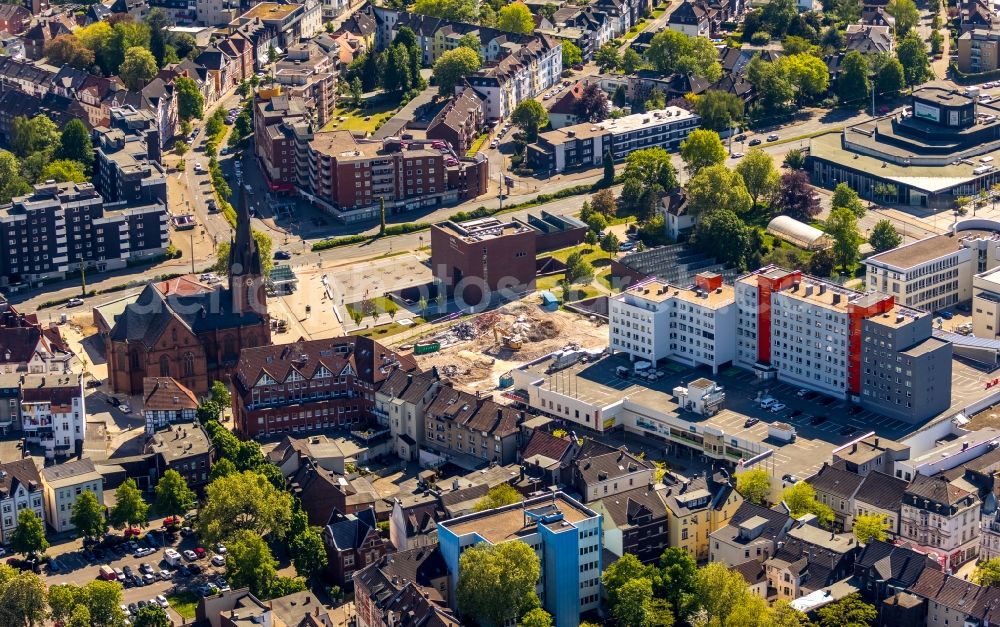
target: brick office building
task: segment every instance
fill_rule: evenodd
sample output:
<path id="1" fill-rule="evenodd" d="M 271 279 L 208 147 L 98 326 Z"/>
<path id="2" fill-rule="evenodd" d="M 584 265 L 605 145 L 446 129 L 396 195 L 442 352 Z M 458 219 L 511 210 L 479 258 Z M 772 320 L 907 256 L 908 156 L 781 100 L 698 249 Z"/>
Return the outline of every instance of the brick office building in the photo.
<path id="1" fill-rule="evenodd" d="M 536 231 L 525 224 L 517 221 L 504 222 L 494 216 L 460 223 L 445 221 L 433 225 L 431 230 L 432 268 L 435 279 L 448 295 L 463 300 L 466 305 L 478 305 L 488 299 L 490 293 L 509 291 L 519 293 L 534 289 L 536 266 Z"/>
<path id="2" fill-rule="evenodd" d="M 268 345 L 244 350 L 240 355 L 239 365 L 233 376 L 234 391 L 233 400 L 234 423 L 237 434 L 244 438 L 326 428 L 334 426 L 365 423 L 373 418 L 375 391 L 384 380 L 398 369 L 412 371 L 417 368 L 412 356 L 401 356 L 366 337 L 342 337 L 324 340 L 304 341 L 288 345 Z"/>

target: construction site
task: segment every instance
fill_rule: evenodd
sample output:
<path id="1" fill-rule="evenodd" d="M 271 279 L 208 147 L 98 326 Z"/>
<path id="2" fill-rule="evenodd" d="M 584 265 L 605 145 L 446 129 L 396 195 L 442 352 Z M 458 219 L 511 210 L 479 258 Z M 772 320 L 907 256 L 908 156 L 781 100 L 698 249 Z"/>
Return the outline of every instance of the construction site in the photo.
<path id="1" fill-rule="evenodd" d="M 587 317 L 560 310 L 548 310 L 521 300 L 461 321 L 423 337 L 412 346 L 420 367 L 426 369 L 436 366 L 438 370 L 458 384 L 471 391 L 484 391 L 497 389 L 501 378 L 515 367 L 543 356 L 568 347 L 585 350 L 606 348 L 608 340 L 606 320 L 596 316 Z"/>

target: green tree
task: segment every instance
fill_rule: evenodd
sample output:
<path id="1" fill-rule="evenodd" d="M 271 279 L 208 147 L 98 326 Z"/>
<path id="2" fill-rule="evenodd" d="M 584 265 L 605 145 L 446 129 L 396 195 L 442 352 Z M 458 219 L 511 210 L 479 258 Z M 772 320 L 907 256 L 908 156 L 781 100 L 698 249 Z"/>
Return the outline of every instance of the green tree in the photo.
<path id="1" fill-rule="evenodd" d="M 702 78 L 711 83 L 721 79 L 722 70 L 718 60 L 718 53 L 710 40 L 705 37 L 691 37 L 679 31 L 665 29 L 653 36 L 645 57 L 655 69 L 666 74 L 679 73 L 684 74 L 691 73 Z"/>
<path id="2" fill-rule="evenodd" d="M 614 182 L 615 172 L 614 160 L 610 150 L 604 152 L 603 161 L 603 166 L 604 170 L 603 181 L 605 185 L 610 185 Z"/>
<path id="3" fill-rule="evenodd" d="M 107 531 L 107 524 L 104 513 L 104 508 L 92 491 L 86 490 L 77 498 L 72 507 L 70 522 L 85 538 L 96 538 Z"/>
<path id="4" fill-rule="evenodd" d="M 766 503 L 769 497 L 771 488 L 770 481 L 770 477 L 767 471 L 761 468 L 754 468 L 735 475 L 737 481 L 736 490 L 748 501 L 755 504 L 762 505 Z"/>
<path id="5" fill-rule="evenodd" d="M 113 35 L 107 45 L 107 57 L 109 74 L 117 74 L 124 80 L 121 76 L 121 67 L 124 63 L 128 51 L 133 48 L 141 49 L 152 57 L 149 52 L 150 42 L 150 31 L 146 24 L 128 19 L 124 19 L 115 23 L 113 27 Z M 155 58 L 152 63 L 155 67 Z"/>
<path id="6" fill-rule="evenodd" d="M 137 610 L 132 622 L 133 627 L 173 627 L 173 623 L 168 616 L 163 608 L 155 604 L 149 604 Z"/>
<path id="7" fill-rule="evenodd" d="M 39 175 L 38 181 L 46 181 L 51 180 L 57 182 L 68 182 L 81 183 L 86 182 L 88 178 L 84 170 L 84 165 L 76 161 L 62 159 L 60 160 L 50 161 L 44 168 Z"/>
<path id="8" fill-rule="evenodd" d="M 902 66 L 906 83 L 911 86 L 916 86 L 928 80 L 932 74 L 925 44 L 915 32 L 911 32 L 897 42 L 896 56 Z"/>
<path id="9" fill-rule="evenodd" d="M 984 586 L 1000 586 L 1000 558 L 995 558 L 978 563 L 972 577 L 973 581 L 979 585 Z"/>
<path id="10" fill-rule="evenodd" d="M 462 36 L 459 40 L 459 46 L 463 46 L 468 48 L 480 55 L 482 47 L 479 37 L 474 33 L 469 33 Z"/>
<path id="11" fill-rule="evenodd" d="M 835 188 L 832 200 L 832 207 L 843 207 L 849 209 L 857 218 L 861 218 L 865 213 L 865 208 L 857 192 L 844 182 L 840 182 Z"/>
<path id="12" fill-rule="evenodd" d="M 854 520 L 852 529 L 853 533 L 859 544 L 866 544 L 873 540 L 884 541 L 887 536 L 886 532 L 890 529 L 886 516 L 881 514 L 860 514 Z"/>
<path id="13" fill-rule="evenodd" d="M 873 624 L 877 617 L 877 609 L 872 605 L 864 602 L 858 593 L 854 593 L 821 608 L 816 612 L 819 627 L 867 627 Z"/>
<path id="14" fill-rule="evenodd" d="M 535 588 L 540 574 L 540 562 L 533 549 L 523 542 L 513 541 L 490 546 L 479 544 L 466 549 L 459 559 L 459 576 L 456 592 L 457 605 L 461 615 L 473 618 L 481 625 L 502 625 L 526 611 L 528 603 L 536 604 Z"/>
<path id="15" fill-rule="evenodd" d="M 16 116 L 12 122 L 10 144 L 14 154 L 23 159 L 34 153 L 46 153 L 43 159 L 43 164 L 48 162 L 48 155 L 58 146 L 60 139 L 59 129 L 47 116 L 40 114 L 30 118 L 23 116 Z"/>
<path id="16" fill-rule="evenodd" d="M 259 536 L 264 536 L 273 533 L 279 537 L 283 536 L 291 517 L 291 496 L 286 492 L 276 489 L 264 475 L 249 470 L 240 473 L 218 478 L 207 487 L 205 503 L 199 510 L 198 525 L 204 542 L 213 543 L 228 539 L 241 531 L 249 531 Z"/>
<path id="17" fill-rule="evenodd" d="M 155 490 L 155 503 L 157 511 L 162 515 L 179 516 L 185 514 L 194 506 L 196 498 L 195 493 L 189 489 L 186 480 L 176 470 L 168 469 L 158 481 Z"/>
<path id="18" fill-rule="evenodd" d="M 634 74 L 643 67 L 644 61 L 640 55 L 635 50 L 630 47 L 622 54 L 620 66 L 622 70 L 626 75 L 630 75 Z"/>
<path id="19" fill-rule="evenodd" d="M 239 472 L 236 468 L 233 462 L 225 458 L 217 460 L 213 465 L 209 477 L 209 481 L 210 483 L 221 477 L 224 477 L 235 474 Z"/>
<path id="20" fill-rule="evenodd" d="M 859 249 L 864 240 L 858 229 L 856 216 L 850 209 L 843 207 L 834 207 L 826 222 L 826 232 L 834 239 L 833 251 L 835 257 L 842 268 L 846 271 L 859 260 Z"/>
<path id="21" fill-rule="evenodd" d="M 809 183 L 808 175 L 800 170 L 794 170 L 781 175 L 776 203 L 782 212 L 799 220 L 808 221 L 817 215 L 820 211 L 820 205 Z"/>
<path id="22" fill-rule="evenodd" d="M 403 26 L 398 29 L 393 41 L 393 45 L 403 45 L 407 48 L 410 64 L 410 74 L 413 78 L 414 87 L 420 83 L 420 70 L 422 66 L 422 51 L 416 35 L 412 29 L 407 26 Z"/>
<path id="23" fill-rule="evenodd" d="M 0 569 L 0 624 L 12 627 L 33 627 L 44 623 L 46 616 L 46 592 L 45 585 L 39 576 L 29 571 L 18 571 L 4 564 Z"/>
<path id="24" fill-rule="evenodd" d="M 513 487 L 508 484 L 504 483 L 491 488 L 486 495 L 475 504 L 474 511 L 484 511 L 520 502 L 524 499 Z"/>
<path id="25" fill-rule="evenodd" d="M 604 235 L 600 242 L 600 246 L 603 251 L 609 253 L 609 257 L 613 257 L 618 250 L 620 245 L 620 242 L 617 236 L 610 231 Z"/>
<path id="26" fill-rule="evenodd" d="M 74 118 L 68 122 L 61 132 L 58 153 L 58 158 L 78 162 L 84 165 L 85 171 L 90 172 L 94 161 L 94 151 L 91 139 L 86 127 L 79 119 Z"/>
<path id="27" fill-rule="evenodd" d="M 50 616 L 52 620 L 63 623 L 67 622 L 75 607 L 82 603 L 81 595 L 82 589 L 75 585 L 69 584 L 57 584 L 49 587 L 48 594 L 48 602 L 50 610 Z M 1 575 L 0 579 L 4 579 Z"/>
<path id="28" fill-rule="evenodd" d="M 695 590 L 707 625 L 739 625 L 752 624 L 736 620 L 734 616 L 742 606 L 750 606 L 753 602 L 754 596 L 749 590 L 746 582 L 738 572 L 730 570 L 723 562 L 713 562 L 698 571 L 695 580 Z"/>
<path id="29" fill-rule="evenodd" d="M 777 62 L 780 68 L 788 78 L 789 82 L 796 91 L 798 101 L 801 103 L 804 98 L 813 98 L 825 94 L 829 86 L 829 70 L 822 59 L 812 54 L 800 53 L 782 57 Z"/>
<path id="30" fill-rule="evenodd" d="M 533 17 L 529 9 L 521 2 L 516 1 L 500 8 L 498 19 L 498 29 L 500 30 L 522 34 L 530 34 L 534 29 L 534 22 Z"/>
<path id="31" fill-rule="evenodd" d="M 868 62 L 864 55 L 857 51 L 850 51 L 845 57 L 841 67 L 841 72 L 838 81 L 838 94 L 840 98 L 841 104 L 847 105 L 853 108 L 862 108 L 866 105 L 871 88 L 871 84 L 869 76 L 870 70 Z"/>
<path id="32" fill-rule="evenodd" d="M 133 47 L 126 50 L 124 59 L 119 69 L 118 75 L 130 91 L 140 91 L 156 74 L 158 70 L 156 61 L 151 52 L 145 48 Z"/>
<path id="33" fill-rule="evenodd" d="M 478 52 L 465 47 L 459 47 L 455 49 L 447 51 L 438 58 L 433 67 L 433 76 L 441 95 L 448 96 L 453 94 L 456 86 L 467 76 L 473 74 L 481 68 L 481 62 Z"/>
<path id="34" fill-rule="evenodd" d="M 663 597 L 678 617 L 685 617 L 696 607 L 697 603 L 695 592 L 695 585 L 698 568 L 694 558 L 687 550 L 679 547 L 670 547 L 665 550 L 660 558 L 660 582 L 654 582 L 654 591 L 659 596 Z"/>
<path id="35" fill-rule="evenodd" d="M 538 131 L 548 124 L 548 113 L 541 104 L 537 100 L 529 98 L 520 102 L 514 110 L 511 116 L 511 122 L 523 131 L 527 142 L 534 142 L 537 138 Z"/>
<path id="36" fill-rule="evenodd" d="M 622 557 L 606 568 L 602 575 L 602 582 L 607 593 L 609 605 L 613 612 L 622 599 L 621 592 L 628 582 L 643 579 L 652 583 L 654 587 L 659 587 L 662 581 L 660 574 L 654 565 L 642 564 L 634 554 L 625 553 Z"/>
<path id="37" fill-rule="evenodd" d="M 805 514 L 812 513 L 816 516 L 821 526 L 826 527 L 832 525 L 834 517 L 833 512 L 828 506 L 817 501 L 815 489 L 808 483 L 804 481 L 799 482 L 785 489 L 782 496 L 782 500 L 789 507 L 791 517 L 797 518 Z"/>
<path id="38" fill-rule="evenodd" d="M 626 157 L 623 177 L 627 179 L 631 178 L 641 181 L 644 186 L 656 185 L 660 189 L 657 191 L 670 192 L 678 188 L 676 172 L 673 166 L 670 154 L 664 148 L 646 148 L 629 153 Z"/>
<path id="39" fill-rule="evenodd" d="M 309 582 L 325 568 L 328 562 L 325 545 L 319 532 L 315 529 L 309 528 L 302 533 L 292 538 L 289 544 L 289 548 L 296 573 Z"/>
<path id="40" fill-rule="evenodd" d="M 412 64 L 408 48 L 403 45 L 395 45 L 390 47 L 383 82 L 383 86 L 386 91 L 401 94 L 406 92 L 414 86 L 418 76 L 414 76 L 411 70 Z M 468 49 L 460 48 L 460 51 L 464 52 Z"/>
<path id="41" fill-rule="evenodd" d="M 110 68 L 110 44 L 114 35 L 112 27 L 107 21 L 99 21 L 78 29 L 74 34 L 78 41 L 93 54 L 95 63 L 100 67 L 102 73 L 106 76 L 113 74 L 117 67 Z"/>
<path id="42" fill-rule="evenodd" d="M 275 577 L 277 573 L 277 562 L 274 558 L 267 544 L 261 536 L 248 529 L 237 531 L 227 544 L 226 567 L 230 583 L 234 588 L 245 587 L 249 588 L 251 592 L 259 597 L 266 596 L 270 583 Z"/>
<path id="43" fill-rule="evenodd" d="M 897 37 L 902 37 L 906 35 L 919 24 L 920 19 L 920 15 L 914 0 L 889 0 L 886 8 L 886 12 L 895 18 L 895 33 Z"/>
<path id="44" fill-rule="evenodd" d="M 696 98 L 694 104 L 694 110 L 702 119 L 701 124 L 702 128 L 720 132 L 730 129 L 742 119 L 744 114 L 744 101 L 737 95 L 719 90 L 710 89 Z"/>
<path id="45" fill-rule="evenodd" d="M 883 219 L 876 223 L 871 232 L 869 242 L 876 253 L 883 252 L 898 247 L 902 242 L 902 238 L 895 228 L 891 221 L 887 219 Z"/>
<path id="46" fill-rule="evenodd" d="M 728 209 L 716 209 L 703 214 L 696 225 L 692 235 L 692 242 L 695 247 L 702 251 L 716 255 L 719 260 L 725 263 L 730 263 L 742 268 L 747 266 L 746 259 L 750 246 L 750 230 L 739 217 L 736 213 Z"/>
<path id="47" fill-rule="evenodd" d="M 724 164 L 726 157 L 726 149 L 718 135 L 715 131 L 704 129 L 696 129 L 690 133 L 686 139 L 680 143 L 680 153 L 689 174 L 694 175 L 704 168 Z"/>
<path id="48" fill-rule="evenodd" d="M 836 260 L 831 249 L 826 249 L 816 251 L 809 260 L 808 267 L 808 272 L 815 276 L 824 277 L 828 277 L 833 273 L 836 264 Z"/>
<path id="49" fill-rule="evenodd" d="M 187 77 L 182 77 L 175 78 L 174 83 L 175 94 L 177 95 L 178 109 L 178 115 L 182 120 L 201 119 L 203 115 L 204 103 L 204 97 L 193 80 Z"/>
<path id="50" fill-rule="evenodd" d="M 4 203 L 9 202 L 12 197 L 28 193 L 31 191 L 31 186 L 20 176 L 20 165 L 14 154 L 8 151 L 0 150 L 0 202 Z"/>
<path id="51" fill-rule="evenodd" d="M 521 627 L 553 627 L 553 623 L 552 616 L 543 609 L 539 607 L 531 610 L 522 617 L 519 623 Z"/>
<path id="52" fill-rule="evenodd" d="M 56 37 L 44 45 L 44 53 L 48 63 L 57 67 L 65 65 L 81 70 L 89 70 L 94 64 L 94 53 L 80 42 L 78 38 L 71 34 L 64 34 Z"/>
<path id="53" fill-rule="evenodd" d="M 688 183 L 688 203 L 689 211 L 698 214 L 720 210 L 728 210 L 738 214 L 745 214 L 752 207 L 752 199 L 740 174 L 729 169 L 722 165 L 712 165 L 703 169 L 690 179 Z"/>
<path id="54" fill-rule="evenodd" d="M 761 199 L 770 198 L 777 191 L 779 184 L 779 175 L 771 156 L 759 148 L 755 148 L 750 150 L 736 166 L 736 171 L 742 178 L 747 191 L 751 199 L 751 207 L 756 208 Z"/>
<path id="55" fill-rule="evenodd" d="M 31 557 L 48 548 L 49 544 L 45 536 L 45 530 L 43 521 L 33 510 L 25 508 L 18 514 L 16 526 L 10 537 L 10 545 L 14 552 Z"/>
<path id="56" fill-rule="evenodd" d="M 109 520 L 111 526 L 120 529 L 136 526 L 145 527 L 148 521 L 148 514 L 149 506 L 143 499 L 134 479 L 129 478 L 116 491 L 116 503 L 110 511 Z"/>
<path id="57" fill-rule="evenodd" d="M 782 111 L 795 96 L 795 90 L 786 73 L 780 65 L 762 61 L 759 55 L 755 55 L 747 67 L 747 78 L 754 87 L 758 95 L 760 109 L 767 114 Z"/>
<path id="58" fill-rule="evenodd" d="M 594 61 L 603 72 L 611 72 L 617 70 L 622 63 L 622 59 L 619 54 L 618 49 L 614 44 L 609 42 L 602 45 L 595 54 Z"/>
<path id="59" fill-rule="evenodd" d="M 118 581 L 110 581 L 96 580 L 88 583 L 83 587 L 80 593 L 81 602 L 85 604 L 91 617 L 92 627 L 121 627 L 125 618 L 120 606 L 123 599 L 123 587 Z"/>
<path id="60" fill-rule="evenodd" d="M 473 0 L 416 0 L 411 10 L 416 13 L 451 20 L 465 22 L 475 22 L 479 14 L 478 3 Z"/>
<path id="61" fill-rule="evenodd" d="M 150 50 L 158 67 L 162 67 L 168 63 L 177 61 L 177 56 L 173 47 L 170 43 L 170 34 L 167 29 L 171 24 L 170 19 L 163 10 L 155 6 L 146 16 L 145 22 L 150 32 Z"/>
<path id="62" fill-rule="evenodd" d="M 930 49 L 931 55 L 936 56 L 941 55 L 943 48 L 944 39 L 939 30 L 933 30 L 927 40 L 930 45 Z"/>
<path id="63" fill-rule="evenodd" d="M 612 614 L 618 627 L 648 627 L 650 622 L 647 616 L 647 609 L 653 598 L 653 590 L 651 581 L 645 578 L 631 579 L 619 588 L 616 602 L 613 607 Z"/>
<path id="64" fill-rule="evenodd" d="M 222 407 L 229 407 L 232 403 L 232 396 L 226 384 L 221 381 L 217 380 L 212 383 L 210 390 L 210 397 Z"/>

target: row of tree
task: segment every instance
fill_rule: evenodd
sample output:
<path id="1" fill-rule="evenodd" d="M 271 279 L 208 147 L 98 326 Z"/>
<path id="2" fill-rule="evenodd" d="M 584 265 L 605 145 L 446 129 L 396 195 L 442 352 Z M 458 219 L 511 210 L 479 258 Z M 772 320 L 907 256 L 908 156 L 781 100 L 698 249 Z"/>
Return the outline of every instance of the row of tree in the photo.
<path id="1" fill-rule="evenodd" d="M 29 193 L 33 184 L 50 180 L 58 182 L 85 182 L 91 176 L 94 163 L 94 153 L 90 135 L 82 121 L 73 118 L 61 131 L 44 113 L 31 118 L 17 116 L 12 123 L 10 142 L 11 151 L 0 151 L 0 202 L 9 202 L 12 197 Z"/>

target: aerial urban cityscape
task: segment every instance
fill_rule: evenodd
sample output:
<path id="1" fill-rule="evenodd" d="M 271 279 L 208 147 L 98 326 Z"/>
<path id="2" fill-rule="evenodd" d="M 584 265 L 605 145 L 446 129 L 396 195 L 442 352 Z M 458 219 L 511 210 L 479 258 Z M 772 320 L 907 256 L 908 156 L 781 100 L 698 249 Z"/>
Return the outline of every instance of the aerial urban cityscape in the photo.
<path id="1" fill-rule="evenodd" d="M 0 627 L 990 627 L 1000 619 L 1000 0 L 12 0 L 0 6 Z"/>

